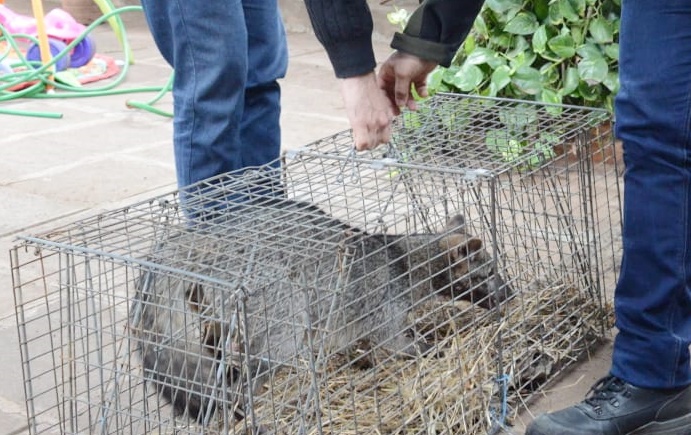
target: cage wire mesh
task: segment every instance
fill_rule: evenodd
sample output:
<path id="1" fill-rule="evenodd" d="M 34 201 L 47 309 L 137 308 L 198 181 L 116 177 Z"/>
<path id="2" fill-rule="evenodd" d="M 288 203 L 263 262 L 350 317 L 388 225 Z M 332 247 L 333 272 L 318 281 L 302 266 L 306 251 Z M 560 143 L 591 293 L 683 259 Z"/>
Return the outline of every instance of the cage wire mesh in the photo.
<path id="1" fill-rule="evenodd" d="M 497 432 L 526 401 L 601 339 L 611 326 L 611 311 L 605 290 L 615 284 L 620 246 L 620 211 L 618 161 L 607 113 L 591 109 L 439 94 L 414 113 L 404 113 L 394 131 L 392 144 L 367 153 L 353 153 L 350 132 L 343 132 L 284 154 L 280 164 L 224 175 L 175 192 L 63 226 L 37 236 L 23 236 L 11 252 L 18 329 L 30 432 L 72 434 L 322 433 L 473 434 Z"/>

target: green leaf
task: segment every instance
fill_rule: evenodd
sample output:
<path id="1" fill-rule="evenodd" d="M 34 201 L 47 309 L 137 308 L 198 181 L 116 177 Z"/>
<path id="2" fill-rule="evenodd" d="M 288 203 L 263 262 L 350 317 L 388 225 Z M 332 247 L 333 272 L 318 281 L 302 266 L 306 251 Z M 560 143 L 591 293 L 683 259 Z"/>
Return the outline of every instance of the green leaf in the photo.
<path id="1" fill-rule="evenodd" d="M 491 76 L 491 83 L 494 87 L 497 92 L 501 90 L 507 86 L 511 81 L 511 69 L 507 66 L 503 65 L 496 68 L 493 72 Z"/>
<path id="2" fill-rule="evenodd" d="M 562 30 L 561 34 L 570 34 L 574 40 L 577 44 L 581 44 L 584 39 L 583 31 L 583 27 L 573 22 L 569 28 L 565 26 Z"/>
<path id="3" fill-rule="evenodd" d="M 600 85 L 589 86 L 586 82 L 581 81 L 578 87 L 578 91 L 582 98 L 587 101 L 597 101 L 601 96 L 602 90 Z"/>
<path id="4" fill-rule="evenodd" d="M 601 44 L 613 42 L 613 31 L 611 23 L 607 20 L 599 16 L 590 22 L 589 29 L 590 34 L 596 42 Z"/>
<path id="5" fill-rule="evenodd" d="M 490 43 L 497 46 L 498 48 L 507 49 L 512 48 L 512 35 L 505 33 L 494 35 L 490 37 Z"/>
<path id="6" fill-rule="evenodd" d="M 428 76 L 426 81 L 428 92 L 431 95 L 435 93 L 439 90 L 441 86 L 445 68 L 441 67 L 436 67 Z"/>
<path id="7" fill-rule="evenodd" d="M 544 88 L 540 94 L 539 100 L 546 103 L 555 104 L 562 104 L 562 98 L 559 93 L 555 91 L 550 89 Z"/>
<path id="8" fill-rule="evenodd" d="M 523 6 L 521 0 L 486 0 L 485 5 L 494 12 L 498 14 L 502 14 L 512 9 L 519 9 Z"/>
<path id="9" fill-rule="evenodd" d="M 533 144 L 533 151 L 537 153 L 537 161 L 530 161 L 533 163 L 533 167 L 537 165 L 534 163 L 540 164 L 544 162 L 544 160 L 550 160 L 556 156 L 553 147 L 559 143 L 559 139 L 556 135 L 547 133 L 548 134 L 542 133 L 538 141 Z"/>
<path id="10" fill-rule="evenodd" d="M 445 82 L 442 82 L 440 86 L 439 87 L 438 92 L 443 92 L 447 93 L 452 92 L 457 92 L 457 89 L 452 88 L 452 86 L 451 86 Z"/>
<path id="11" fill-rule="evenodd" d="M 538 118 L 537 110 L 534 106 L 522 104 L 516 106 L 504 109 L 500 109 L 498 114 L 501 123 L 502 123 L 506 126 L 508 130 L 515 132 L 520 132 L 524 131 L 526 127 L 536 122 Z"/>
<path id="12" fill-rule="evenodd" d="M 583 16 L 585 15 L 586 5 L 586 1 L 584 0 L 570 0 L 570 3 L 578 15 Z"/>
<path id="13" fill-rule="evenodd" d="M 613 44 L 608 44 L 603 46 L 603 50 L 606 56 L 613 60 L 618 61 L 619 59 L 619 44 L 617 43 L 611 43 Z"/>
<path id="14" fill-rule="evenodd" d="M 406 110 L 401 114 L 402 120 L 402 124 L 407 128 L 416 130 L 422 127 L 422 122 L 420 114 L 416 111 L 410 111 Z"/>
<path id="15" fill-rule="evenodd" d="M 391 24 L 399 26 L 402 30 L 406 28 L 405 27 L 409 19 L 411 14 L 408 13 L 406 9 L 396 9 L 396 10 L 387 14 L 387 19 Z"/>
<path id="16" fill-rule="evenodd" d="M 573 67 L 569 67 L 566 71 L 564 78 L 563 86 L 561 91 L 563 96 L 569 95 L 577 90 L 580 79 L 579 74 L 577 69 Z"/>
<path id="17" fill-rule="evenodd" d="M 609 95 L 605 98 L 605 102 L 604 105 L 605 109 L 612 113 L 614 112 L 614 97 L 613 95 Z"/>
<path id="18" fill-rule="evenodd" d="M 542 54 L 546 49 L 547 42 L 548 38 L 546 26 L 541 24 L 535 32 L 532 39 L 532 45 L 534 53 Z"/>
<path id="19" fill-rule="evenodd" d="M 543 21 L 548 18 L 549 14 L 549 0 L 533 0 L 534 7 L 533 8 L 535 14 L 539 21 Z"/>
<path id="20" fill-rule="evenodd" d="M 557 83 L 560 79 L 560 74 L 558 70 L 553 63 L 546 63 L 540 67 L 539 71 L 543 78 L 543 83 L 552 84 Z"/>
<path id="21" fill-rule="evenodd" d="M 470 33 L 465 40 L 463 45 L 465 54 L 468 55 L 474 51 L 476 47 L 476 42 L 474 37 L 472 33 Z"/>
<path id="22" fill-rule="evenodd" d="M 476 47 L 473 52 L 469 54 L 466 60 L 466 63 L 470 63 L 472 65 L 476 65 L 487 64 L 491 66 L 498 66 L 504 63 L 504 61 L 500 59 L 496 52 L 488 48 L 482 47 Z"/>
<path id="23" fill-rule="evenodd" d="M 527 40 L 524 36 L 518 35 L 520 36 L 512 36 L 512 49 L 504 54 L 509 58 L 514 58 L 523 54 L 530 49 L 530 45 Z"/>
<path id="24" fill-rule="evenodd" d="M 487 131 L 486 135 L 485 142 L 490 151 L 499 154 L 508 147 L 509 137 L 508 133 L 504 130 L 500 129 L 496 129 Z"/>
<path id="25" fill-rule="evenodd" d="M 523 51 L 509 61 L 512 68 L 516 70 L 524 66 L 531 66 L 538 56 L 533 53 L 528 51 Z"/>
<path id="26" fill-rule="evenodd" d="M 463 65 L 454 76 L 452 83 L 456 87 L 463 92 L 468 92 L 477 88 L 482 82 L 484 78 L 484 75 L 481 69 L 475 65 L 470 64 L 466 62 Z"/>
<path id="27" fill-rule="evenodd" d="M 562 59 L 568 59 L 572 57 L 576 54 L 575 43 L 571 35 L 567 34 L 568 35 L 559 35 L 552 38 L 548 41 L 548 45 L 551 50 Z"/>
<path id="28" fill-rule="evenodd" d="M 604 86 L 608 89 L 615 95 L 618 91 L 620 86 L 618 72 L 609 71 L 607 75 L 603 82 Z"/>
<path id="29" fill-rule="evenodd" d="M 580 78 L 590 85 L 594 85 L 603 81 L 604 81 L 609 71 L 608 65 L 605 59 L 599 51 L 585 50 L 587 51 L 581 51 L 584 53 L 583 58 L 579 61 L 577 66 Z"/>
<path id="30" fill-rule="evenodd" d="M 602 53 L 598 47 L 594 44 L 590 43 L 586 43 L 577 48 L 577 54 L 583 58 L 588 58 L 592 59 L 600 57 L 603 57 Z"/>
<path id="31" fill-rule="evenodd" d="M 501 152 L 504 161 L 508 162 L 512 162 L 516 160 L 520 157 L 523 152 L 523 144 L 519 141 L 515 139 L 509 139 L 507 147 Z"/>
<path id="32" fill-rule="evenodd" d="M 563 20 L 563 16 L 561 12 L 559 2 L 554 2 L 549 5 L 549 13 L 548 15 L 549 23 L 553 25 L 558 25 L 562 24 Z"/>
<path id="33" fill-rule="evenodd" d="M 580 17 L 578 13 L 572 4 L 570 0 L 558 0 L 558 5 L 560 14 L 568 21 L 575 22 L 580 21 Z"/>
<path id="34" fill-rule="evenodd" d="M 486 23 L 484 19 L 481 14 L 479 14 L 474 21 L 473 30 L 484 38 L 487 39 L 489 36 L 489 31 Z"/>
<path id="35" fill-rule="evenodd" d="M 516 88 L 527 95 L 537 95 L 542 89 L 542 77 L 538 70 L 531 67 L 525 66 L 518 69 L 514 74 L 511 81 Z"/>
<path id="36" fill-rule="evenodd" d="M 539 24 L 534 14 L 529 12 L 519 12 L 514 18 L 510 20 L 504 28 L 504 31 L 512 34 L 521 35 L 529 35 L 534 33 L 538 29 Z"/>
<path id="37" fill-rule="evenodd" d="M 517 139 L 513 138 L 504 130 L 491 130 L 486 133 L 485 142 L 488 148 L 494 153 L 501 156 L 504 161 L 511 162 L 519 158 L 523 151 L 523 146 Z"/>

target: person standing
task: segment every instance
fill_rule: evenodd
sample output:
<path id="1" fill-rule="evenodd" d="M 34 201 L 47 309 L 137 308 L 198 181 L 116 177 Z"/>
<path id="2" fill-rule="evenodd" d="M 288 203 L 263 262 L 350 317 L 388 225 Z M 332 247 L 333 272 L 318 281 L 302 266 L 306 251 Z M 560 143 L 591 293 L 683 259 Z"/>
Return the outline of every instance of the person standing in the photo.
<path id="1" fill-rule="evenodd" d="M 598 381 L 584 401 L 566 409 L 538 416 L 527 429 L 526 435 L 627 434 L 652 434 L 691 435 L 691 369 L 689 355 L 691 340 L 691 0 L 671 0 L 660 2 L 641 0 L 622 0 L 619 71 L 621 87 L 615 101 L 616 134 L 623 141 L 625 166 L 624 185 L 623 257 L 621 273 L 614 294 L 617 333 L 614 344 L 611 369 L 608 375 Z"/>
<path id="2" fill-rule="evenodd" d="M 166 61 L 174 68 L 173 98 L 174 102 L 174 127 L 173 142 L 177 181 L 180 188 L 226 172 L 273 163 L 280 155 L 280 88 L 278 80 L 287 74 L 288 54 L 286 35 L 276 0 L 216 0 L 203 2 L 175 0 L 142 0 L 142 6 L 156 45 Z"/>

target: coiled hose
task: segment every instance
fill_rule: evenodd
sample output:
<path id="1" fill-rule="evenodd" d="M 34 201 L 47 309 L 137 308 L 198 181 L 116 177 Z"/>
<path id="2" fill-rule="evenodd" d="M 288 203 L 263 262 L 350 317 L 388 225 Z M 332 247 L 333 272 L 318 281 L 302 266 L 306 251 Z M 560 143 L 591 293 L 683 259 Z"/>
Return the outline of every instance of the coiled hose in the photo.
<path id="1" fill-rule="evenodd" d="M 130 6 L 115 8 L 110 0 L 95 0 L 103 14 L 89 26 L 46 64 L 39 65 L 26 59 L 19 49 L 18 39 L 28 39 L 37 43 L 35 36 L 22 34 L 10 34 L 0 23 L 0 41 L 7 41 L 7 49 L 0 53 L 0 62 L 8 58 L 12 52 L 19 58 L 10 63 L 12 71 L 0 75 L 0 103 L 22 98 L 51 99 L 93 97 L 134 93 L 157 93 L 150 101 L 126 100 L 126 106 L 144 110 L 161 116 L 172 117 L 172 113 L 153 107 L 172 87 L 173 74 L 164 85 L 158 86 L 119 88 L 133 62 L 132 52 L 121 16 L 126 13 L 143 11 L 141 6 Z M 86 88 L 63 83 L 53 78 L 53 66 L 76 46 L 95 28 L 107 20 L 120 42 L 124 55 L 124 63 L 117 76 L 106 84 L 99 87 L 90 86 Z M 19 110 L 0 107 L 0 114 L 49 118 L 62 118 L 62 113 L 52 112 Z M 21 90 L 12 90 L 22 86 Z"/>

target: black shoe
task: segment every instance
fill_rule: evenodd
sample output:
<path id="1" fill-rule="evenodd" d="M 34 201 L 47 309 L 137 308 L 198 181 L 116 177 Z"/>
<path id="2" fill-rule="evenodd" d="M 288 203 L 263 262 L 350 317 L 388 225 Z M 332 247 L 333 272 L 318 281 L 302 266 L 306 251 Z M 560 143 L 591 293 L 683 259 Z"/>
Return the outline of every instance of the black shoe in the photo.
<path id="1" fill-rule="evenodd" d="M 591 389 L 587 398 L 577 405 L 552 413 L 540 415 L 529 425 L 525 435 L 676 435 L 691 435 L 691 386 L 678 390 L 660 390 L 644 389 L 633 386 L 613 376 L 607 376 L 598 381 Z"/>

